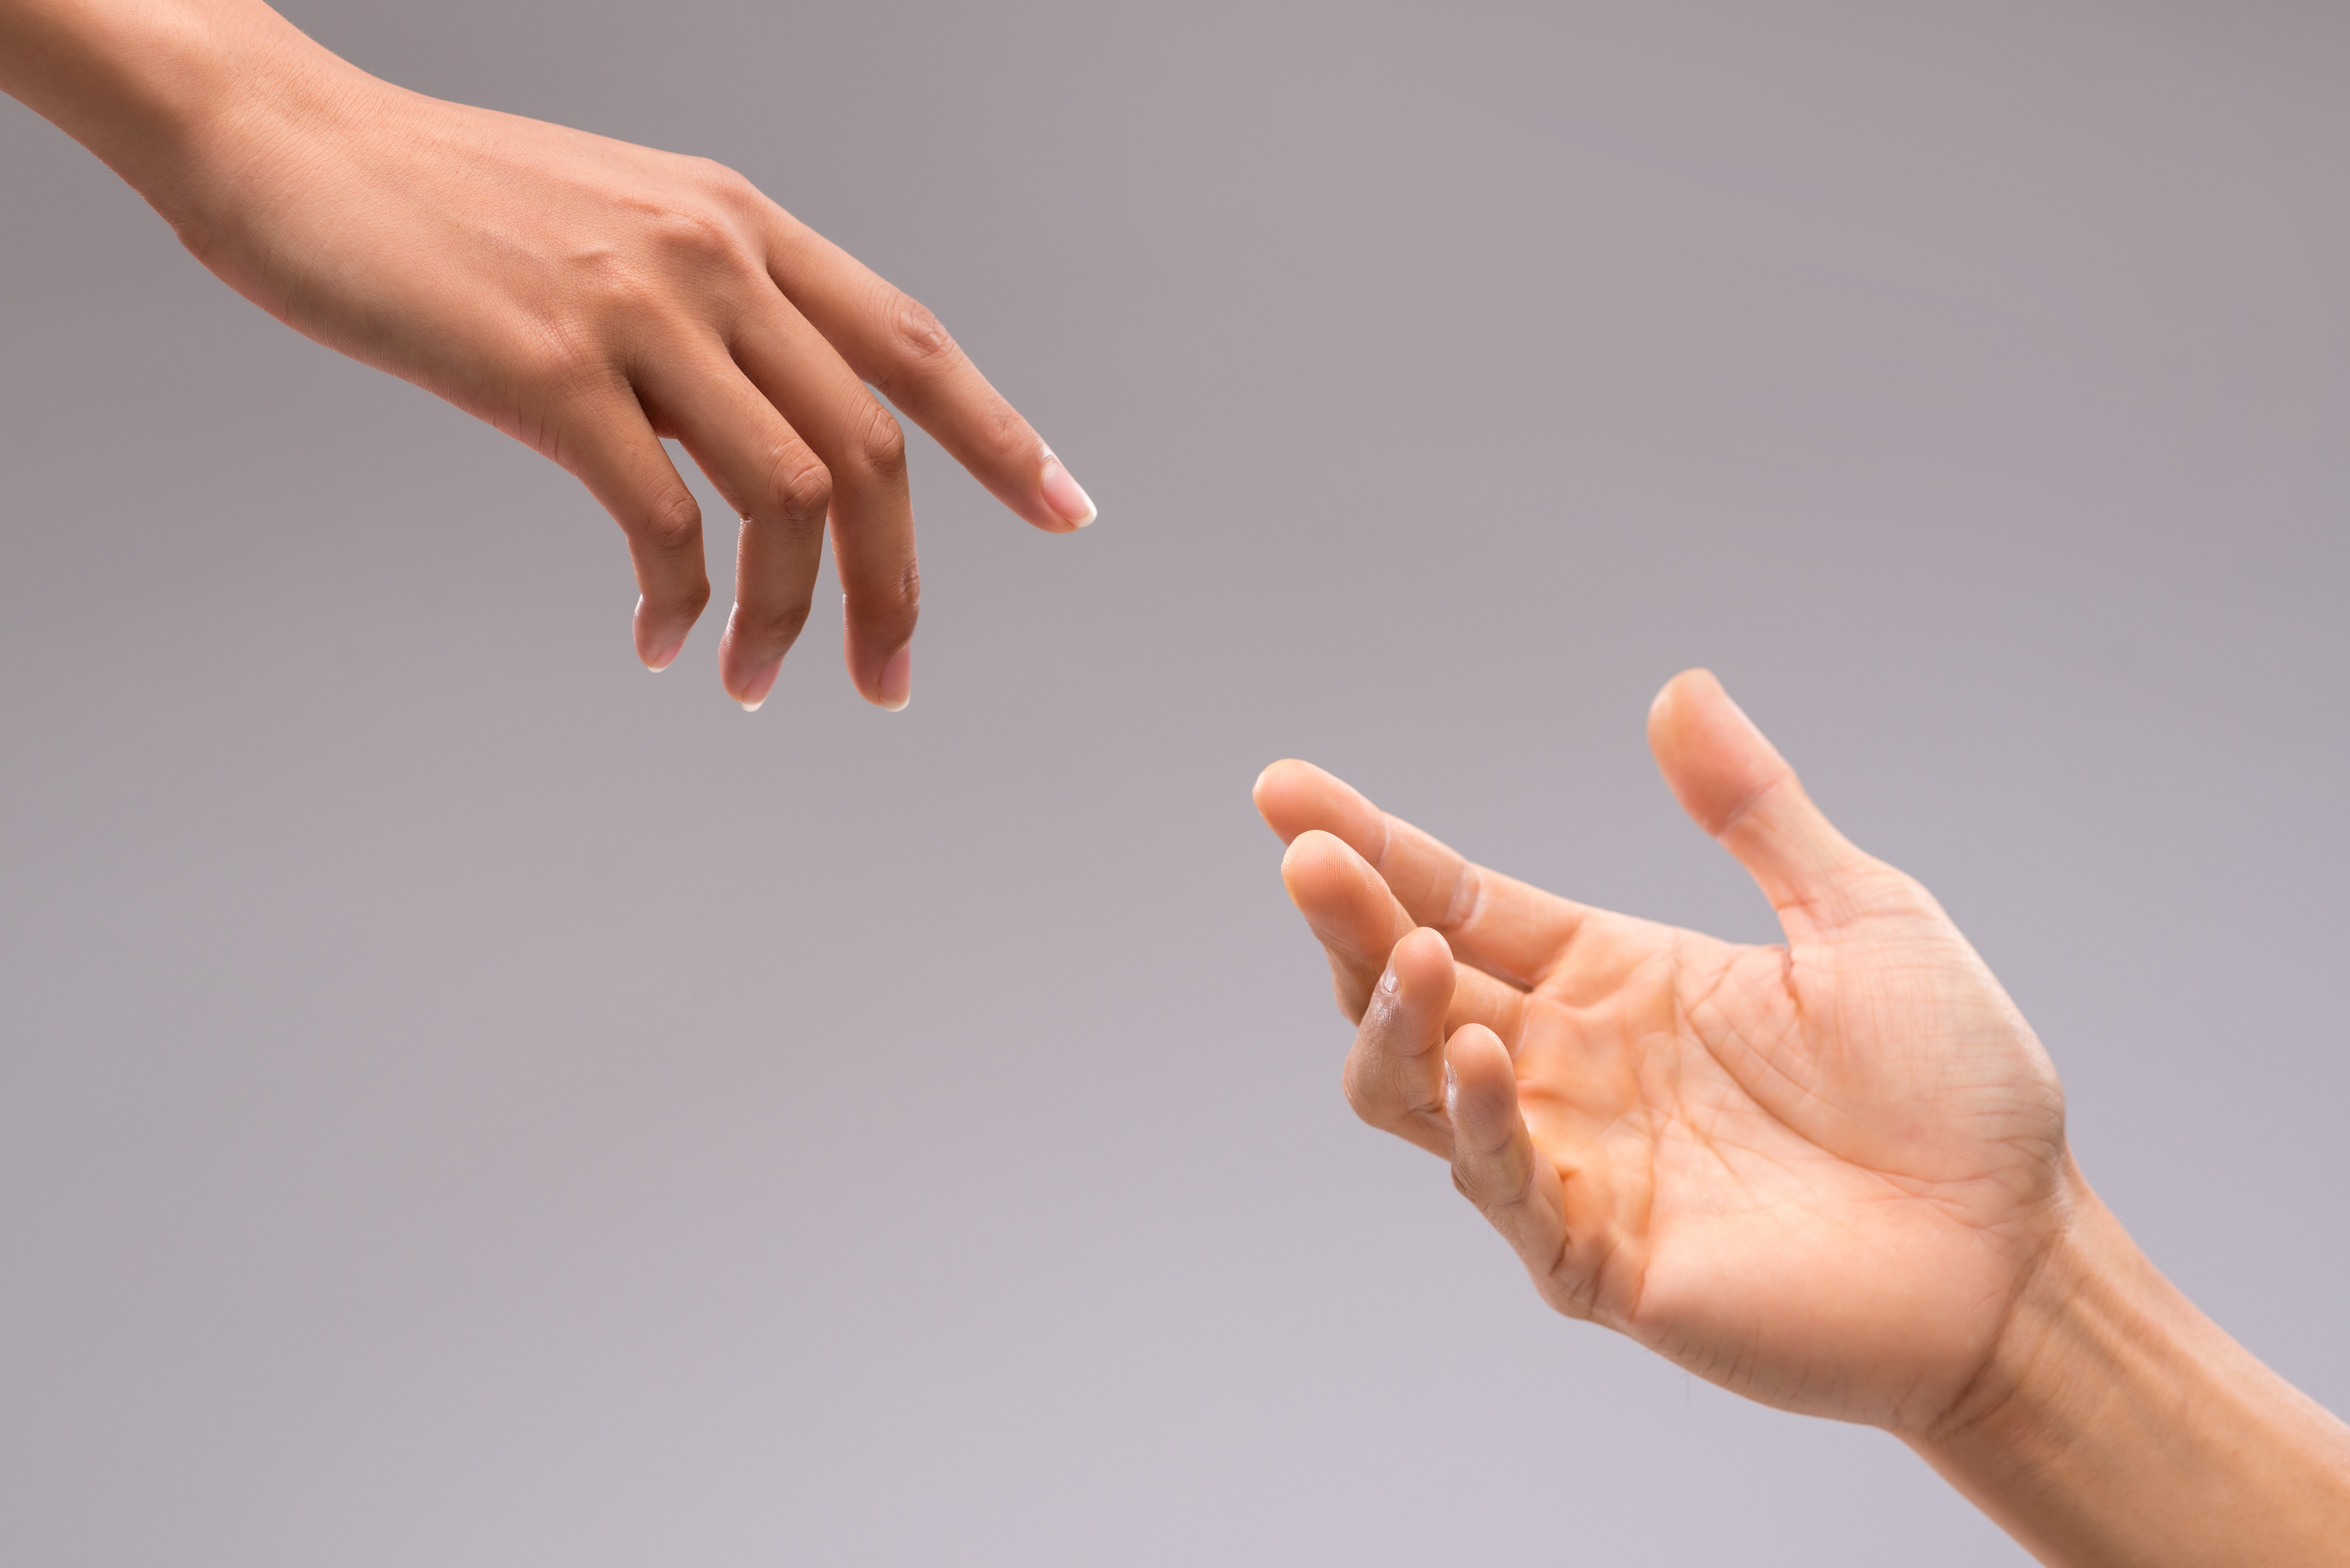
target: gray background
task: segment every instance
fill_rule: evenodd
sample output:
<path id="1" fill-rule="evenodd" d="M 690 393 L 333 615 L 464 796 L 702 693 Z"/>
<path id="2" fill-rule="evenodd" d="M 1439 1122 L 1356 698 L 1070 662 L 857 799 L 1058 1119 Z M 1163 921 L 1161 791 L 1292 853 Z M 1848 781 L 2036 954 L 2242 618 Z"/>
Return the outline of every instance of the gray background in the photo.
<path id="1" fill-rule="evenodd" d="M 2033 1018 L 2065 1075 L 2084 1166 L 2158 1262 L 2251 1347 L 2334 1409 L 2350 1408 L 2342 977 L 2350 447 L 2350 14 L 2336 5 L 2059 0 L 1475 5 L 373 5 L 317 0 L 288 11 L 350 58 L 411 87 L 722 159 L 937 308 L 1102 504 L 1086 535 L 1033 535 L 918 439 L 927 602 L 909 712 L 865 709 L 819 626 L 754 718 L 716 690 L 712 623 L 658 681 L 633 666 L 619 535 L 558 470 L 424 395 L 299 340 L 212 281 L 102 167 L 24 109 L 0 101 L 0 1558 L 39 1564 L 1684 1562 L 1959 1564 L 2021 1558 L 1891 1438 L 1747 1407 L 1600 1331 L 1551 1318 L 1432 1160 L 1355 1125 L 1336 1087 L 1346 1039 L 1246 791 L 1276 755 L 1318 759 L 1478 857 L 1586 899 L 1758 938 L 1768 910 L 1670 802 L 1641 741 L 1646 701 L 1679 667 L 1716 667 L 1855 836 L 1934 886 Z"/>

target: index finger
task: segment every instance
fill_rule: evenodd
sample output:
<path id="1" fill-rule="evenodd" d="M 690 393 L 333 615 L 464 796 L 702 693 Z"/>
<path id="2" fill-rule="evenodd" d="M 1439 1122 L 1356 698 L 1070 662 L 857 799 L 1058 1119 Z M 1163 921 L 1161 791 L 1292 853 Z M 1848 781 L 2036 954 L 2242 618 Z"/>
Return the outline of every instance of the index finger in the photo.
<path id="1" fill-rule="evenodd" d="M 930 434 L 1011 511 L 1047 532 L 1069 532 L 1092 523 L 1097 509 L 1034 430 L 993 387 L 931 312 L 835 244 L 770 202 L 767 228 L 768 270 L 774 283 L 855 370 Z"/>
<path id="2" fill-rule="evenodd" d="M 1329 960 L 1336 999 L 1344 1014 L 1360 1023 L 1393 949 L 1414 929 L 1414 923 L 1370 867 L 1334 836 L 1309 832 L 1300 836 L 1284 856 L 1282 869 L 1284 884 Z M 1526 994 L 1471 965 L 1457 963 L 1446 1019 L 1448 1031 L 1471 1022 L 1482 1023 L 1513 1043 L 1521 1037 Z"/>
<path id="3" fill-rule="evenodd" d="M 1261 815 L 1286 843 L 1315 828 L 1338 837 L 1375 869 L 1414 923 L 1434 928 L 1445 937 L 1461 961 L 1522 988 L 1532 989 L 1558 961 L 1591 911 L 1585 907 L 1479 866 L 1407 822 L 1386 814 L 1354 788 L 1311 763 L 1288 759 L 1271 765 L 1259 777 L 1253 794 Z"/>

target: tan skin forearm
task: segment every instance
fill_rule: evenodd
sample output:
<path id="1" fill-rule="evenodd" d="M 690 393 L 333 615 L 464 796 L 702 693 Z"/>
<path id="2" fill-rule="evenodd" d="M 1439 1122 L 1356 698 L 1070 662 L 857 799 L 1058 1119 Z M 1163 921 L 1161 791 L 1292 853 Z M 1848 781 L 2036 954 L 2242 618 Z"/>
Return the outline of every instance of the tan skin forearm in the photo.
<path id="1" fill-rule="evenodd" d="M 0 88 L 54 123 L 95 153 L 177 226 L 187 218 L 192 186 L 203 175 L 197 149 L 212 128 L 263 102 L 282 99 L 291 83 L 365 80 L 364 76 L 314 43 L 259 0 L 0 0 Z"/>
<path id="2" fill-rule="evenodd" d="M 2075 1173 L 2074 1220 L 2025 1291 L 1992 1362 L 1946 1422 L 1911 1446 L 2043 1562 L 2066 1568 L 2164 1568 L 2239 1563 L 2281 1568 L 2350 1563 L 2350 1428 L 2284 1381 L 2220 1329 L 2160 1274 Z"/>

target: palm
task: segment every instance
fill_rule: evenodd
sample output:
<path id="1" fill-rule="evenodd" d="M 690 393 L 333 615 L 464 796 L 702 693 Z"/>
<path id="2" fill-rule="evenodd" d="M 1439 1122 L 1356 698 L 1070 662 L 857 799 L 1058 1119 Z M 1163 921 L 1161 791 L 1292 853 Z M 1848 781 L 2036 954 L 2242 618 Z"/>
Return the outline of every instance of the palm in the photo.
<path id="1" fill-rule="evenodd" d="M 1621 916 L 1590 913 L 1526 997 L 1514 1048 L 1520 1100 L 1536 1147 L 1562 1174 L 1567 1233 L 1582 1253 L 1542 1283 L 1556 1303 L 1610 1323 L 1699 1373 L 1766 1402 L 1863 1419 L 1900 1421 L 1906 1401 L 1939 1410 L 1995 1335 L 2026 1250 L 2018 1245 L 2054 1184 L 2063 1123 L 2053 1078 L 2022 1019 L 1938 909 L 1897 877 L 1884 888 L 1889 907 L 1837 937 L 1796 947 L 1743 947 Z M 1979 1303 L 1966 1314 L 1917 1310 L 1928 1302 Z"/>
<path id="2" fill-rule="evenodd" d="M 1282 763 L 1259 781 L 1259 807 L 1291 846 L 1284 877 L 1330 955 L 1343 1008 L 1362 1023 L 1347 1075 L 1349 1097 L 1364 1117 L 1452 1160 L 1457 1183 L 1509 1238 L 1554 1307 L 1618 1328 L 1702 1376 L 1767 1403 L 1898 1428 L 1922 1427 L 1950 1405 L 1983 1361 L 2050 1226 L 2064 1151 L 2061 1092 L 2027 1024 L 1939 906 L 1913 880 L 1851 848 L 1803 794 L 1791 772 L 1706 677 L 1682 677 L 1651 715 L 1651 739 L 1683 805 L 1750 867 L 1781 913 L 1786 946 L 1742 946 L 1573 903 L 1476 867 L 1317 770 Z"/>

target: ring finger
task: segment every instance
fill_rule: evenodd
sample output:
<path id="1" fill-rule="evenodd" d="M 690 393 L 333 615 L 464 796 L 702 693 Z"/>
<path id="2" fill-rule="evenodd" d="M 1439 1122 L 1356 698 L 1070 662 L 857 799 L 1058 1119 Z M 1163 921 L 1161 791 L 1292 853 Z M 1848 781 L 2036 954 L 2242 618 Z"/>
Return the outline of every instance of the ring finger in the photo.
<path id="1" fill-rule="evenodd" d="M 1407 934 L 1394 948 L 1387 968 L 1373 989 L 1346 1065 L 1344 1085 L 1349 1105 L 1366 1123 L 1390 1132 L 1445 1158 L 1452 1158 L 1452 1137 L 1445 1105 L 1445 1024 L 1453 997 L 1455 965 L 1440 934 L 1422 927 Z"/>
<path id="2" fill-rule="evenodd" d="M 743 523 L 738 555 L 736 601 L 721 648 L 721 679 L 730 695 L 753 711 L 765 700 L 780 663 L 806 620 L 820 558 L 832 483 L 827 466 L 768 399 L 715 348 L 661 358 L 638 389 L 656 413 L 657 428 L 677 436 Z"/>
<path id="3" fill-rule="evenodd" d="M 832 475 L 831 524 L 837 566 L 846 598 L 846 652 L 852 678 L 866 699 L 886 708 L 902 708 L 910 692 L 910 646 L 919 608 L 919 576 L 902 431 L 832 347 L 779 293 L 759 306 L 734 331 L 728 347 L 745 375 L 806 438 Z"/>

